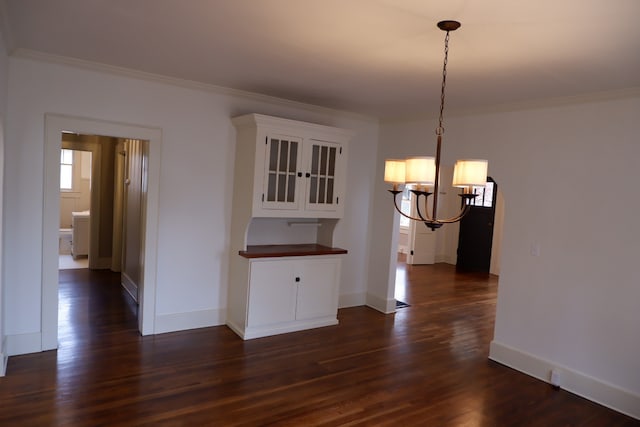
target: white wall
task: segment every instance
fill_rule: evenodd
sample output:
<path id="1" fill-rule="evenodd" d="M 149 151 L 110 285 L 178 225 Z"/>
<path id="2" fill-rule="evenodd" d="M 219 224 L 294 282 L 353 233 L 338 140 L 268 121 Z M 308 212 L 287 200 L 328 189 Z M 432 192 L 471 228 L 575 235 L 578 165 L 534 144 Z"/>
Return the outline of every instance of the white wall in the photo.
<path id="1" fill-rule="evenodd" d="M 3 32 L 0 30 L 0 224 L 3 224 L 0 228 L 0 376 L 4 375 L 6 367 L 7 355 L 5 344 L 5 323 L 4 319 L 5 309 L 5 284 L 2 258 L 3 250 L 3 231 L 4 227 L 3 216 L 4 207 L 3 198 L 4 154 L 5 149 L 4 145 L 5 135 L 8 83 L 8 72 L 9 62 L 6 49 L 5 42 L 2 36 Z"/>
<path id="2" fill-rule="evenodd" d="M 635 264 L 640 253 L 640 228 L 637 221 L 640 199 L 637 195 L 640 176 L 637 160 L 640 156 L 640 92 L 631 89 L 628 94 L 610 99 L 603 98 L 527 110 L 480 114 L 448 118 L 444 145 L 445 163 L 464 157 L 489 159 L 489 173 L 501 186 L 505 202 L 502 254 L 495 333 L 490 357 L 547 381 L 551 368 L 561 368 L 564 388 L 640 418 L 640 285 L 640 273 Z M 385 124 L 381 130 L 380 152 L 394 156 L 408 154 L 407 143 L 396 152 L 399 139 L 414 137 L 430 126 L 427 121 Z M 387 230 L 388 218 L 377 218 L 373 224 L 376 229 Z M 540 246 L 540 256 L 532 256 L 531 246 Z M 384 184 L 380 178 L 375 194 L 380 195 Z M 390 237 L 382 235 L 377 238 L 383 246 Z M 371 272 L 380 260 L 371 257 Z M 433 151 L 422 143 L 424 153 Z M 383 163 L 378 160 L 378 176 Z"/>
<path id="3" fill-rule="evenodd" d="M 24 58 L 11 57 L 10 62 L 7 156 L 12 159 L 5 170 L 6 246 L 13 249 L 5 252 L 6 272 L 6 332 L 18 344 L 16 352 L 35 351 L 32 337 L 40 331 L 41 268 L 38 264 L 42 250 L 43 188 L 43 134 L 45 113 L 56 113 L 161 128 L 162 138 L 158 230 L 147 230 L 158 235 L 157 259 L 156 318 L 161 319 L 164 331 L 203 325 L 203 312 L 208 324 L 223 324 L 225 318 L 227 271 L 230 254 L 228 250 L 235 133 L 229 117 L 254 112 L 354 129 L 355 136 L 349 147 L 347 202 L 344 219 L 337 225 L 334 244 L 350 250 L 343 263 L 341 301 L 345 305 L 363 304 L 365 297 L 366 285 L 369 194 L 374 184 L 373 174 L 378 132 L 377 123 L 361 117 L 267 98 L 225 94 L 202 87 L 190 87 L 167 84 L 157 80 L 146 80 Z"/>

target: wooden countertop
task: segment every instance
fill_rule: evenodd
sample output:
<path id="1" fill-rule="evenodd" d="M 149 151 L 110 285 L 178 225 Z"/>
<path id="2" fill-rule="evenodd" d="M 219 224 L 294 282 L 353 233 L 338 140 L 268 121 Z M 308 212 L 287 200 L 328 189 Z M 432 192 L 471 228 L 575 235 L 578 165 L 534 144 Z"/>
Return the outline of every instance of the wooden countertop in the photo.
<path id="1" fill-rule="evenodd" d="M 246 258 L 284 257 L 322 255 L 327 255 L 344 254 L 348 252 L 347 250 L 339 248 L 325 246 L 317 244 L 292 244 L 288 245 L 259 245 L 247 246 L 247 251 L 239 251 L 239 255 Z"/>

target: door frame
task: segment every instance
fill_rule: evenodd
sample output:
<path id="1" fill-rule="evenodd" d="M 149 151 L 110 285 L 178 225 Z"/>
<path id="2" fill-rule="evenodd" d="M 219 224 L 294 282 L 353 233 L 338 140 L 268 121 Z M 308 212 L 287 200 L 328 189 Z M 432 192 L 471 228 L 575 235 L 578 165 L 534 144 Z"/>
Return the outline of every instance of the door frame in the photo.
<path id="1" fill-rule="evenodd" d="M 142 227 L 141 256 L 143 260 L 143 268 L 140 280 L 140 298 L 138 320 L 139 331 L 143 335 L 153 334 L 155 330 L 158 210 L 162 129 L 94 119 L 55 114 L 45 114 L 43 205 L 42 242 L 41 345 L 42 351 L 58 348 L 58 245 L 60 204 L 59 193 L 61 135 L 64 130 L 85 134 L 149 140 L 148 161 L 146 165 L 147 187 L 146 197 L 143 202 L 146 206 Z"/>

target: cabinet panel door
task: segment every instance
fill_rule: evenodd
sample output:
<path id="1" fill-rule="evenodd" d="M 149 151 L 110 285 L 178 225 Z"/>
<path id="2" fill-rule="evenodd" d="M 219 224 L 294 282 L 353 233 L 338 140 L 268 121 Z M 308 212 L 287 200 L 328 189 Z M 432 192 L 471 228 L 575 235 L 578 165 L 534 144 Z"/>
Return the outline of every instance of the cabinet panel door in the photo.
<path id="1" fill-rule="evenodd" d="M 339 163 L 341 159 L 341 149 L 340 144 L 322 141 L 313 140 L 304 148 L 308 151 L 304 156 L 308 158 L 309 164 L 308 168 L 309 176 L 307 179 L 305 205 L 305 209 L 310 210 L 331 211 L 336 209 L 339 202 L 339 195 L 337 191 L 337 182 L 339 170 Z"/>
<path id="2" fill-rule="evenodd" d="M 296 277 L 300 277 L 298 288 L 296 319 L 305 319 L 329 316 L 335 316 L 337 309 L 337 301 L 340 260 L 336 259 L 326 259 L 324 260 L 308 260 L 302 263 L 296 264 Z"/>
<path id="3" fill-rule="evenodd" d="M 300 138 L 277 135 L 269 135 L 266 139 L 264 190 L 263 197 L 263 207 L 269 209 L 284 209 L 297 210 L 299 207 L 299 201 L 297 181 L 297 175 L 302 153 L 302 142 Z"/>
<path id="4" fill-rule="evenodd" d="M 251 262 L 250 273 L 249 296 L 249 306 L 247 322 L 248 326 L 259 326 L 295 320 L 296 294 L 296 284 L 293 274 L 293 266 L 291 262 L 273 261 Z"/>

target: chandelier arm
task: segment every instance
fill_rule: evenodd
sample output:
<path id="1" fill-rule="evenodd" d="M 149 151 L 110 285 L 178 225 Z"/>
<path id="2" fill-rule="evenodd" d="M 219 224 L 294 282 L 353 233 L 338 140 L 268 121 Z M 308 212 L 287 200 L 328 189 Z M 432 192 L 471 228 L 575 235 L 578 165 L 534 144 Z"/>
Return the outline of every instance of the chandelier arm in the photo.
<path id="1" fill-rule="evenodd" d="M 465 198 L 473 199 L 472 198 L 474 197 L 464 197 L 463 200 L 464 205 L 463 206 L 460 212 L 455 216 L 450 218 L 444 219 L 437 219 L 433 222 L 442 223 L 453 223 L 457 222 L 469 212 L 470 208 L 470 204 L 465 203 Z M 460 195 L 462 197 L 466 195 Z"/>
<path id="2" fill-rule="evenodd" d="M 422 214 L 419 201 L 421 195 L 425 197 L 425 207 L 426 205 L 426 201 L 428 200 L 428 196 L 432 194 L 430 193 L 425 191 L 415 190 L 411 190 L 412 193 L 416 195 L 415 203 L 416 207 L 416 211 L 421 221 L 425 222 L 432 221 L 428 214 L 428 208 L 426 211 L 426 218 Z"/>
<path id="3" fill-rule="evenodd" d="M 387 190 L 393 194 L 394 205 L 396 210 L 403 216 L 409 219 L 415 221 L 422 222 L 425 220 L 417 217 L 413 217 L 409 215 L 404 213 L 398 205 L 397 200 L 397 195 L 403 191 L 393 190 Z"/>
<path id="4" fill-rule="evenodd" d="M 454 217 L 449 218 L 440 220 L 437 220 L 438 223 L 447 223 L 445 224 L 454 223 L 460 221 L 469 211 L 469 207 L 465 206 L 461 212 L 457 215 Z"/>

